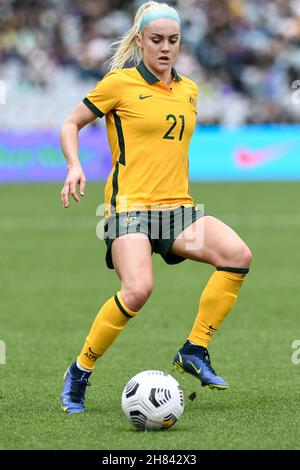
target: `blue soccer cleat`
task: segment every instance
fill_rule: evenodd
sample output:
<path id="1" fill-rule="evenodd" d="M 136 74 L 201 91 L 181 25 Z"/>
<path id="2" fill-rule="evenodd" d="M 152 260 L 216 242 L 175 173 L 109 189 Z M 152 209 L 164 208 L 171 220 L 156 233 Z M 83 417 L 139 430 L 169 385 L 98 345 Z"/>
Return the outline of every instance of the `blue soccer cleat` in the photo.
<path id="1" fill-rule="evenodd" d="M 200 380 L 202 386 L 207 386 L 212 389 L 217 388 L 215 389 L 224 390 L 230 386 L 220 377 L 215 372 L 211 365 L 209 354 L 206 348 L 201 346 L 191 344 L 189 341 L 186 341 L 182 348 L 177 353 L 174 359 L 173 364 L 174 366 L 179 372 L 192 374 Z"/>
<path id="2" fill-rule="evenodd" d="M 85 410 L 85 395 L 86 387 L 91 385 L 88 380 L 88 379 L 92 372 L 87 372 L 80 370 L 77 366 L 75 361 L 67 370 L 64 376 L 64 385 L 63 390 L 61 396 L 61 404 L 63 409 L 68 413 L 83 413 Z"/>

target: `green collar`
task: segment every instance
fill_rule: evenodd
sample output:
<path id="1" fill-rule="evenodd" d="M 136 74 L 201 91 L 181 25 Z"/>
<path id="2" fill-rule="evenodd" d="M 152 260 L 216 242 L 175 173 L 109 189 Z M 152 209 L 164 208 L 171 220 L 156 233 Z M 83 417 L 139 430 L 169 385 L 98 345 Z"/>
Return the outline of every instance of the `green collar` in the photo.
<path id="1" fill-rule="evenodd" d="M 152 84 L 159 82 L 160 80 L 148 70 L 143 61 L 141 61 L 137 66 L 136 68 L 144 79 L 149 83 Z M 182 80 L 182 79 L 175 69 L 173 67 L 171 71 L 174 77 L 175 81 L 178 81 Z"/>

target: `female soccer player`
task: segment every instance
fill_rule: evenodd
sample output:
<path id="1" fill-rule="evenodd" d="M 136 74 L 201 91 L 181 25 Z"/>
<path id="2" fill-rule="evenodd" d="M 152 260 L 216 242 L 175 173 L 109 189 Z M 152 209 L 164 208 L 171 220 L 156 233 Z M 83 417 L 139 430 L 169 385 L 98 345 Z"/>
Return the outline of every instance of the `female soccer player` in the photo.
<path id="1" fill-rule="evenodd" d="M 96 361 L 104 354 L 131 318 L 135 317 L 149 298 L 153 287 L 152 252 L 159 253 L 167 263 L 174 264 L 189 259 L 210 264 L 216 268 L 200 297 L 199 310 L 188 339 L 175 355 L 173 363 L 179 370 L 196 376 L 203 386 L 224 390 L 229 386 L 212 368 L 207 349 L 209 342 L 234 304 L 251 262 L 250 250 L 234 231 L 216 218 L 197 210 L 189 190 L 188 173 L 188 148 L 196 123 L 197 84 L 180 74 L 173 67 L 178 53 L 180 41 L 180 20 L 176 10 L 164 4 L 151 1 L 142 5 L 137 12 L 132 29 L 118 41 L 118 47 L 111 61 L 111 70 L 68 117 L 63 125 L 61 135 L 62 148 L 68 164 L 68 174 L 61 195 L 62 206 L 68 207 L 70 194 L 78 203 L 77 183 L 83 196 L 85 185 L 85 177 L 78 158 L 78 131 L 97 118 L 105 115 L 108 137 L 112 154 L 113 167 L 106 184 L 105 193 L 106 213 L 105 240 L 107 245 L 106 264 L 115 270 L 121 282 L 121 289 L 103 305 L 95 319 L 81 352 L 66 372 L 61 400 L 63 409 L 69 413 L 80 413 L 85 411 L 85 391 Z M 129 68 L 123 66 L 132 59 L 138 66 Z"/>

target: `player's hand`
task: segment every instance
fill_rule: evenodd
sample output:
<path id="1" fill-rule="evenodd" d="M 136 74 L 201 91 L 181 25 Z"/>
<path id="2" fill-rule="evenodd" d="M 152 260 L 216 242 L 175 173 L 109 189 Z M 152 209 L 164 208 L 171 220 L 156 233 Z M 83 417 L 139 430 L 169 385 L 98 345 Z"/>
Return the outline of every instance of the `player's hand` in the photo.
<path id="1" fill-rule="evenodd" d="M 79 191 L 81 196 L 84 196 L 85 190 L 85 185 L 86 179 L 82 168 L 80 165 L 69 168 L 68 174 L 61 192 L 61 202 L 64 208 L 69 208 L 69 200 L 70 194 L 78 204 L 80 200 L 76 190 L 76 186 L 79 185 Z"/>

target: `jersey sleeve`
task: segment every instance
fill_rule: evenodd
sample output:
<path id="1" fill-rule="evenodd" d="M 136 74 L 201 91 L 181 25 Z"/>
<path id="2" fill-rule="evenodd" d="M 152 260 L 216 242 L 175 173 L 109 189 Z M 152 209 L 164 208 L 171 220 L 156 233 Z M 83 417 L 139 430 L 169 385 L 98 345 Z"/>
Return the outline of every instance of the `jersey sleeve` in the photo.
<path id="1" fill-rule="evenodd" d="M 88 93 L 86 97 L 83 99 L 83 103 L 93 112 L 100 118 L 109 112 L 117 107 L 120 101 L 121 91 L 121 81 L 117 72 L 118 71 L 112 71 L 105 75 L 103 79 L 97 83 L 96 88 Z"/>

